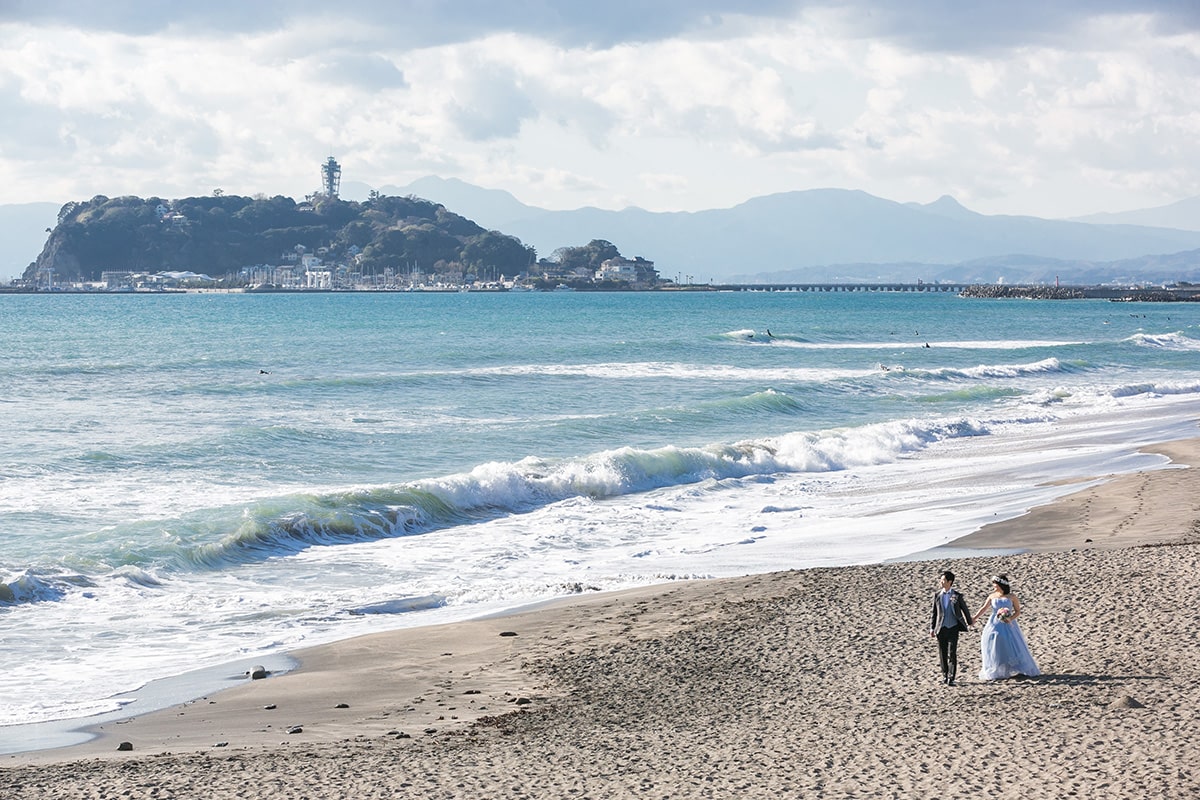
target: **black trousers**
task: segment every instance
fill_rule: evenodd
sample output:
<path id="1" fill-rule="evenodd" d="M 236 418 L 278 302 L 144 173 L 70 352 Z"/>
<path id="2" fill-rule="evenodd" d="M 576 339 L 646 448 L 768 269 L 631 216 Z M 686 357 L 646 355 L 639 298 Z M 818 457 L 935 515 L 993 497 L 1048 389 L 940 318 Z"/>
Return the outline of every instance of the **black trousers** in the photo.
<path id="1" fill-rule="evenodd" d="M 961 629 L 958 625 L 950 628 L 943 627 L 937 633 L 940 663 L 943 678 L 952 679 L 956 678 L 957 664 L 957 651 L 958 641 Z"/>

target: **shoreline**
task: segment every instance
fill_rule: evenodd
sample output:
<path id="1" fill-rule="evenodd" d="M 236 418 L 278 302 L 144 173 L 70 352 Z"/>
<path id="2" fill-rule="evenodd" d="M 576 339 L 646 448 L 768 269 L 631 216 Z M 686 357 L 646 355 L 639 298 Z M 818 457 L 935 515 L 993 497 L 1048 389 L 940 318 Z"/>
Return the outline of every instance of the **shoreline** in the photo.
<path id="1" fill-rule="evenodd" d="M 850 281 L 800 282 L 737 284 L 675 284 L 668 279 L 650 287 L 574 282 L 566 289 L 543 288 L 517 289 L 501 286 L 390 286 L 346 286 L 334 288 L 237 286 L 173 287 L 130 289 L 123 288 L 105 289 L 58 286 L 49 289 L 32 286 L 0 285 L 0 295 L 121 295 L 148 296 L 202 294 L 239 294 L 258 295 L 281 294 L 453 294 L 465 292 L 492 294 L 531 292 L 544 293 L 571 291 L 595 293 L 628 292 L 719 292 L 791 292 L 812 293 L 836 291 L 933 294 L 950 293 L 966 298 L 990 300 L 1003 299 L 1062 300 L 1100 299 L 1116 302 L 1195 302 L 1200 295 L 1200 289 L 1182 287 L 1133 288 L 1091 284 L 1047 285 L 1043 284 L 999 286 L 961 281 L 922 282 L 854 280 Z"/>
<path id="2" fill-rule="evenodd" d="M 384 631 L 264 657 L 237 660 L 183 674 L 154 679 L 138 689 L 112 697 L 122 708 L 92 716 L 0 727 L 50 739 L 25 750 L 0 750 L 0 766 L 8 758 L 44 760 L 70 759 L 110 752 L 107 742 L 133 720 L 166 712 L 171 707 L 184 707 L 236 692 L 238 696 L 266 686 L 266 682 L 251 682 L 246 676 L 255 665 L 266 665 L 275 682 L 290 673 L 306 675 L 314 662 L 323 663 L 326 650 L 335 650 L 358 639 L 398 639 L 397 643 L 445 628 L 489 624 L 565 607 L 584 606 L 627 595 L 651 598 L 681 586 L 738 581 L 741 577 L 692 580 L 550 599 L 477 618 L 457 622 Z M 1062 551 L 1080 547 L 1109 549 L 1160 543 L 1178 538 L 1177 522 L 1153 524 L 1147 537 L 1143 528 L 1113 523 L 1109 518 L 1127 513 L 1121 500 L 1106 501 L 1106 495 L 1121 499 L 1129 492 L 1142 499 L 1149 485 L 1156 501 L 1168 494 L 1173 504 L 1181 493 L 1179 473 L 1189 472 L 1194 463 L 1200 463 L 1200 437 L 1145 446 L 1138 450 L 1168 457 L 1176 467 L 1099 478 L 1099 484 L 1030 509 L 1018 517 L 989 524 L 948 543 L 883 562 L 890 563 L 946 561 Z M 1108 534 L 1091 537 L 1068 530 L 1068 523 L 1079 516 L 1089 517 L 1097 504 L 1103 505 L 1100 522 L 1113 529 Z M 144 704 L 130 713 L 132 701 Z M 1200 504 L 1196 506 L 1195 518 L 1200 520 Z M 1178 473 L 1169 480 L 1163 478 L 1170 472 Z M 854 569 L 856 565 L 826 569 Z"/>
<path id="3" fill-rule="evenodd" d="M 554 729 L 558 718 L 582 702 L 595 664 L 621 657 L 624 648 L 660 646 L 681 637 L 703 637 L 709 628 L 738 632 L 798 592 L 811 633 L 825 641 L 844 635 L 830 617 L 853 612 L 856 627 L 871 633 L 855 636 L 855 648 L 910 660 L 919 690 L 893 675 L 864 691 L 892 697 L 885 714 L 919 714 L 886 688 L 899 679 L 909 692 L 926 693 L 924 678 L 933 683 L 937 659 L 921 636 L 898 644 L 895 626 L 856 606 L 894 605 L 897 616 L 920 610 L 933 584 L 931 560 L 952 564 L 973 608 L 984 597 L 987 574 L 1008 570 L 1028 608 L 1028 635 L 1049 680 L 962 686 L 987 697 L 1031 684 L 1049 696 L 1079 687 L 1102 692 L 1114 683 L 1095 666 L 1052 662 L 1077 645 L 1067 642 L 1047 662 L 1047 643 L 1068 636 L 1070 623 L 1051 625 L 1058 604 L 1079 609 L 1116 601 L 1121 624 L 1102 635 L 1117 639 L 1110 649 L 1118 662 L 1131 640 L 1149 646 L 1118 603 L 1124 603 L 1165 631 L 1174 622 L 1132 595 L 1123 574 L 1154 574 L 1166 581 L 1195 577 L 1175 561 L 1197 558 L 1200 545 L 1196 463 L 1200 460 L 1200 438 L 1141 448 L 1171 458 L 1173 467 L 1100 478 L 1089 487 L 905 560 L 860 566 L 820 568 L 667 584 L 558 599 L 489 618 L 373 634 L 292 652 L 301 666 L 282 675 L 239 685 L 114 723 L 82 720 L 95 738 L 73 746 L 0 755 L 0 782 L 25 770 L 50 770 L 66 781 L 71 768 L 89 765 L 83 774 L 107 775 L 121 765 L 168 758 L 189 763 L 220 757 L 248 759 L 265 769 L 285 755 L 405 748 L 405 760 L 521 733 L 530 719 Z M 779 669 L 791 672 L 791 692 L 797 672 L 841 690 L 824 662 L 837 656 L 822 649 L 817 656 L 797 656 Z M 811 583 L 817 590 L 839 585 L 855 598 L 855 607 L 839 609 L 809 599 L 798 587 Z M 639 686 L 656 687 L 663 676 L 634 670 L 641 662 L 612 671 Z M 1148 705 L 1143 687 L 1166 677 L 1153 674 L 1122 681 Z M 761 632 L 750 631 L 742 647 L 769 653 Z M 1194 673 L 1192 666 L 1180 671 L 1173 651 L 1168 654 L 1174 681 Z M 715 679 L 710 671 L 689 673 L 691 682 Z M 1177 643 L 1164 634 L 1153 641 L 1160 649 Z M 854 704 L 856 687 L 833 705 Z M 717 670 L 717 677 L 736 683 L 744 677 Z M 684 692 L 701 704 L 704 692 L 699 688 Z M 133 752 L 117 752 L 120 741 L 133 742 Z M 803 635 L 804 624 L 789 628 L 789 635 Z M 879 593 L 880 586 L 895 586 L 895 594 Z M 963 653 L 975 645 L 967 635 Z M 690 731 L 687 717 L 677 723 Z"/>

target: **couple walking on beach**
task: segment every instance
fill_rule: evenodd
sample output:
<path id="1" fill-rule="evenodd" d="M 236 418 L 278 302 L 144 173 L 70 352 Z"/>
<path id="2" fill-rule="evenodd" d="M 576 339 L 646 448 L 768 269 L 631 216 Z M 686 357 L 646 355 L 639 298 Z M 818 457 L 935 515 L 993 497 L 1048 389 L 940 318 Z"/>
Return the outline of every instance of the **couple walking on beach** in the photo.
<path id="1" fill-rule="evenodd" d="M 995 680 L 1019 675 L 1036 676 L 1040 674 L 1016 620 L 1020 613 L 1020 602 L 1012 592 L 1008 576 L 998 575 L 991 578 L 992 591 L 978 612 L 972 616 L 960 591 L 954 588 L 955 574 L 947 569 L 941 573 L 941 588 L 933 597 L 930 635 L 938 640 L 940 664 L 943 682 L 950 686 L 955 685 L 957 669 L 957 648 L 959 635 L 985 614 L 989 614 L 981 635 L 981 665 L 979 676 L 980 680 Z"/>

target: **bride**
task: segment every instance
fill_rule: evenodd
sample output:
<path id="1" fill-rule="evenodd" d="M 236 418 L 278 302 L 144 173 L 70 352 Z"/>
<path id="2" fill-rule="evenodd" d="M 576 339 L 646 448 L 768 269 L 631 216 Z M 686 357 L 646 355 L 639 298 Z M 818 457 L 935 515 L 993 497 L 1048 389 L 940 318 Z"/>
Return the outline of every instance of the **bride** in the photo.
<path id="1" fill-rule="evenodd" d="M 979 611 L 972 618 L 973 623 L 987 613 L 991 612 L 981 634 L 981 667 L 979 675 L 981 680 L 995 680 L 1019 675 L 1032 676 L 1040 675 L 1040 671 L 1031 655 L 1024 637 L 1016 621 L 1021 612 L 1020 602 L 1011 592 L 1010 582 L 1005 574 L 992 577 L 993 590 Z"/>

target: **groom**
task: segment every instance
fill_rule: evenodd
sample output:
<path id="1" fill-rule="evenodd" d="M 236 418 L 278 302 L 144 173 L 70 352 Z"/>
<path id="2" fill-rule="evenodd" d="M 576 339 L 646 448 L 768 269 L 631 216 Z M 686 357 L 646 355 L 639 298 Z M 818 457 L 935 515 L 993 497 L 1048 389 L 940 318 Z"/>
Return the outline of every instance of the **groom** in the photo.
<path id="1" fill-rule="evenodd" d="M 961 632 L 971 627 L 971 616 L 961 592 L 953 588 L 955 577 L 953 572 L 946 570 L 941 573 L 941 590 L 936 593 L 933 599 L 930 634 L 938 640 L 940 663 L 944 683 L 949 686 L 955 685 L 957 666 L 957 651 L 958 639 Z"/>

